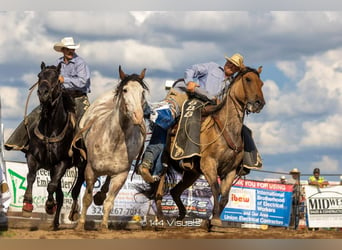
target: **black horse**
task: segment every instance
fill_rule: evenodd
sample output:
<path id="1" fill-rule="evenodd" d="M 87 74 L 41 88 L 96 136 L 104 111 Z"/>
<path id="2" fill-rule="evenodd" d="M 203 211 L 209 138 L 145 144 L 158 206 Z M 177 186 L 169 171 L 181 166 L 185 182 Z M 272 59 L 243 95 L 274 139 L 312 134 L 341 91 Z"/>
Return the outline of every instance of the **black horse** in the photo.
<path id="1" fill-rule="evenodd" d="M 78 215 L 79 210 L 77 201 L 84 178 L 85 163 L 81 159 L 76 149 L 72 157 L 68 153 L 75 131 L 76 126 L 75 111 L 75 104 L 74 100 L 62 87 L 58 80 L 60 73 L 61 65 L 55 66 L 47 66 L 42 62 L 41 67 L 41 71 L 38 75 L 38 89 L 37 93 L 39 98 L 41 111 L 36 125 L 29 129 L 29 143 L 26 155 L 29 171 L 27 175 L 27 187 L 24 196 L 22 212 L 24 217 L 30 217 L 33 209 L 32 200 L 32 189 L 36 176 L 37 171 L 42 168 L 50 171 L 50 181 L 47 186 L 48 196 L 45 205 L 46 214 L 55 214 L 53 222 L 53 229 L 57 230 L 59 226 L 59 219 L 62 206 L 63 206 L 64 196 L 62 191 L 61 180 L 67 170 L 75 165 L 78 169 L 77 180 L 73 187 L 72 192 L 73 204 L 68 218 L 73 221 L 78 219 Z"/>

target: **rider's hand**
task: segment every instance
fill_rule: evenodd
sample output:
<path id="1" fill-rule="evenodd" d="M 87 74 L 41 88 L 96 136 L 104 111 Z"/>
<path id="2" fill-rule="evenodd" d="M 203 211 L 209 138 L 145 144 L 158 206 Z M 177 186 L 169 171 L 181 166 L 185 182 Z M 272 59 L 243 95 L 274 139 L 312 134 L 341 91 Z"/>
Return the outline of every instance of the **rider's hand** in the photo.
<path id="1" fill-rule="evenodd" d="M 58 78 L 58 80 L 60 83 L 64 83 L 64 78 L 61 74 Z"/>
<path id="2" fill-rule="evenodd" d="M 196 87 L 197 87 L 201 86 L 195 82 L 191 81 L 190 80 L 187 84 L 187 90 L 190 92 L 194 92 Z"/>

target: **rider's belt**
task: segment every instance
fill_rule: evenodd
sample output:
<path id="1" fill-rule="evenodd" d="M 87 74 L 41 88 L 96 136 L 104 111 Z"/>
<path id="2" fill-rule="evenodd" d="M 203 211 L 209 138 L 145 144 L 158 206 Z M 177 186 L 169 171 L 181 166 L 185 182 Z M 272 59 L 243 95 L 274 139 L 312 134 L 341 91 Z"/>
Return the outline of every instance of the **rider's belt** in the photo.
<path id="1" fill-rule="evenodd" d="M 82 96 L 86 96 L 87 94 L 81 91 L 77 90 L 67 90 L 68 93 L 74 98 L 80 97 Z"/>

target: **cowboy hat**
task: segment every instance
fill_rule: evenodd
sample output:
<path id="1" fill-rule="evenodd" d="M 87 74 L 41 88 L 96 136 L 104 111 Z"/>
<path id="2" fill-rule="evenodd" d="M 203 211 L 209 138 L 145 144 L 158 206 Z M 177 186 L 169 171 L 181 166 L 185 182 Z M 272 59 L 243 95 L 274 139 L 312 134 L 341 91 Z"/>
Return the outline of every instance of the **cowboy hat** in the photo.
<path id="1" fill-rule="evenodd" d="M 244 67 L 244 62 L 243 64 L 244 59 L 242 55 L 238 53 L 237 53 L 230 57 L 226 56 L 225 55 L 226 60 L 227 60 L 232 63 L 240 69 Z"/>
<path id="2" fill-rule="evenodd" d="M 72 37 L 66 37 L 64 38 L 59 42 L 54 45 L 54 49 L 58 52 L 61 52 L 63 47 L 70 49 L 78 49 L 80 46 L 80 44 L 75 44 L 75 43 Z"/>
<path id="3" fill-rule="evenodd" d="M 298 169 L 297 168 L 293 168 L 289 173 L 291 174 L 296 173 L 300 173 Z"/>

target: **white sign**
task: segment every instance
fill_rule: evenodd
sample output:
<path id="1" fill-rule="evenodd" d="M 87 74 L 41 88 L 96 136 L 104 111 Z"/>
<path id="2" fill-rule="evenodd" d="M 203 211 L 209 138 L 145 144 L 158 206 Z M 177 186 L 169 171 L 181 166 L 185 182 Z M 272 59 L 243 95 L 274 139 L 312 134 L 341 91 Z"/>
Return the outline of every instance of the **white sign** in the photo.
<path id="1" fill-rule="evenodd" d="M 342 227 L 342 186 L 335 186 L 320 188 L 314 186 L 305 186 L 306 199 L 307 205 L 307 209 L 308 223 L 309 227 Z"/>

